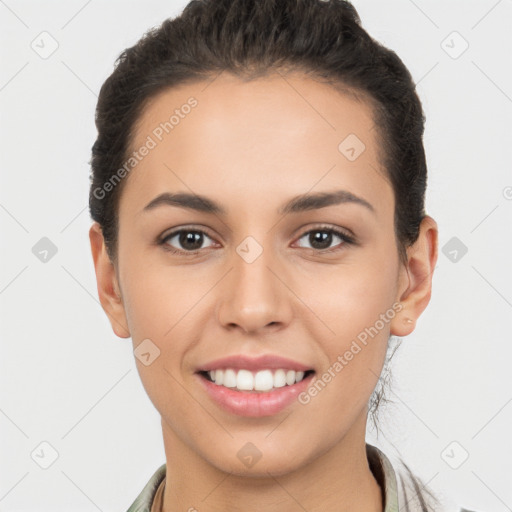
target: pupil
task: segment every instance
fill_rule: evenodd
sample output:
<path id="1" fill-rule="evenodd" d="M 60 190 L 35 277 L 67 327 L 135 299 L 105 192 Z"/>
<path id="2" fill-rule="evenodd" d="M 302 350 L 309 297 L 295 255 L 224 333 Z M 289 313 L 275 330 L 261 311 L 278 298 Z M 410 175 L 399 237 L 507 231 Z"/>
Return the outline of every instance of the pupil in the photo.
<path id="1" fill-rule="evenodd" d="M 186 232 L 181 234 L 180 238 L 180 242 L 182 246 L 191 250 L 195 250 L 200 248 L 202 243 L 202 234 L 197 232 Z M 196 243 L 194 246 L 194 241 Z"/>
<path id="2" fill-rule="evenodd" d="M 314 243 L 320 243 L 321 247 L 319 248 L 328 248 L 332 242 L 331 237 L 332 239 L 332 234 L 328 232 L 324 231 L 316 231 L 310 235 L 310 242 L 313 247 L 315 247 Z"/>

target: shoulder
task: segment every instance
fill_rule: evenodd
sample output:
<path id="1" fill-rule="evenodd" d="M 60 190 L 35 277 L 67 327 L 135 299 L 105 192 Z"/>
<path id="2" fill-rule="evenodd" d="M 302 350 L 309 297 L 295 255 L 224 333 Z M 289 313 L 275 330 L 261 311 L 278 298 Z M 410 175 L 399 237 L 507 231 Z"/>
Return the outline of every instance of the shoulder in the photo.
<path id="1" fill-rule="evenodd" d="M 399 498 L 403 504 L 405 511 L 440 512 L 462 512 L 465 510 L 450 499 L 450 498 L 438 492 L 434 493 L 432 489 L 422 479 L 412 472 L 408 465 L 400 458 L 395 464 L 395 469 L 397 481 L 397 486 Z"/>
<path id="2" fill-rule="evenodd" d="M 157 491 L 160 484 L 166 475 L 166 464 L 162 464 L 154 473 L 130 507 L 127 512 L 151 512 L 151 508 Z"/>
<path id="3" fill-rule="evenodd" d="M 454 502 L 451 497 L 439 491 L 434 492 L 432 488 L 421 478 L 413 472 L 407 463 L 401 458 L 387 455 L 376 447 L 370 448 L 377 454 L 380 459 L 382 470 L 385 476 L 386 505 L 385 512 L 394 512 L 399 510 L 401 512 L 476 512 L 478 511 L 469 510 Z"/>

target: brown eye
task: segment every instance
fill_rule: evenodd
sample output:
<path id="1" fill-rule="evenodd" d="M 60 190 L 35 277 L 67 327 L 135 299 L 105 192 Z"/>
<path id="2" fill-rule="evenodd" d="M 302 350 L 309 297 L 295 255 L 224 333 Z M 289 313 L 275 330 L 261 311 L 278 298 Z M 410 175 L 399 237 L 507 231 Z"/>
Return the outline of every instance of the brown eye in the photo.
<path id="1" fill-rule="evenodd" d="M 348 244 L 353 244 L 354 242 L 352 237 L 339 230 L 332 228 L 316 228 L 303 234 L 299 240 L 305 238 L 310 245 L 310 248 L 314 250 L 331 252 L 338 249 L 329 246 L 338 239 L 342 240 L 336 245 L 341 246 Z"/>
<path id="2" fill-rule="evenodd" d="M 205 237 L 211 240 L 211 238 L 202 230 L 182 229 L 173 232 L 163 238 L 160 242 L 165 248 L 165 249 L 175 253 L 179 253 L 196 252 L 203 248 Z M 178 248 L 170 242 L 175 238 L 174 244 L 178 245 Z"/>

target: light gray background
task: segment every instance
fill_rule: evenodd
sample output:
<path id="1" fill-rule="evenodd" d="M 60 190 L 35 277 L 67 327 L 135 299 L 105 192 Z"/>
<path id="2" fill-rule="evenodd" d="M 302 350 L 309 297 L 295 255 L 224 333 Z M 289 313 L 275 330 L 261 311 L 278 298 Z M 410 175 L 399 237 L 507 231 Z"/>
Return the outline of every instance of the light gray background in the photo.
<path id="1" fill-rule="evenodd" d="M 87 233 L 90 223 L 87 207 L 90 148 L 95 139 L 94 110 L 100 86 L 110 73 L 118 53 L 138 40 L 145 30 L 180 12 L 186 1 L 28 1 L 0 0 L 1 61 L 0 80 L 1 137 L 0 236 L 2 262 L 0 269 L 1 332 L 0 377 L 0 511 L 125 511 L 159 465 L 165 462 L 159 419 L 138 378 L 130 341 L 116 338 L 99 304 Z M 393 443 L 412 469 L 433 488 L 447 492 L 459 503 L 482 512 L 512 510 L 511 429 L 512 292 L 511 251 L 512 202 L 511 139 L 512 103 L 512 1 L 354 0 L 366 29 L 377 39 L 397 52 L 413 74 L 427 117 L 425 143 L 429 167 L 427 212 L 439 222 L 440 254 L 434 277 L 432 300 L 413 333 L 405 338 L 393 361 L 394 387 L 390 396 L 397 404 L 380 412 L 385 438 L 369 431 L 367 440 L 394 454 Z M 49 237 L 58 252 L 44 264 L 31 250 L 42 237 Z M 455 262 L 441 250 L 455 236 L 469 251 Z M 38 464 L 50 463 L 51 452 L 44 440 L 58 452 L 58 459 L 46 470 Z M 56 52 L 44 59 L 37 53 L 51 49 L 51 37 L 59 44 Z M 457 470 L 450 467 L 460 464 L 466 451 L 470 456 Z"/>

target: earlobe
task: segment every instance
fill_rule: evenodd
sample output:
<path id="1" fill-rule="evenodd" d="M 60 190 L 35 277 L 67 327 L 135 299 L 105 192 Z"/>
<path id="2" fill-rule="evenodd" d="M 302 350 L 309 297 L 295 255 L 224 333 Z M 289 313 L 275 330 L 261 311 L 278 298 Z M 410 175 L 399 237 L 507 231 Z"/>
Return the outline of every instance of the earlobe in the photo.
<path id="1" fill-rule="evenodd" d="M 126 315 L 114 266 L 108 255 L 100 225 L 95 221 L 89 231 L 89 235 L 96 276 L 98 296 L 103 309 L 108 317 L 114 332 L 118 337 L 125 338 L 131 337 L 127 324 Z"/>
<path id="2" fill-rule="evenodd" d="M 405 289 L 401 288 L 397 299 L 403 307 L 391 322 L 391 334 L 397 336 L 405 336 L 413 332 L 417 320 L 430 301 L 431 295 L 433 273 L 437 262 L 438 250 L 438 233 L 437 224 L 433 218 L 427 215 L 423 219 L 420 225 L 420 232 L 417 240 L 407 251 L 408 260 L 407 265 L 402 271 L 408 275 L 408 285 Z"/>

